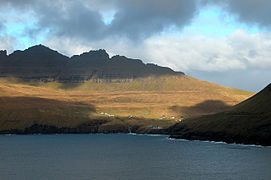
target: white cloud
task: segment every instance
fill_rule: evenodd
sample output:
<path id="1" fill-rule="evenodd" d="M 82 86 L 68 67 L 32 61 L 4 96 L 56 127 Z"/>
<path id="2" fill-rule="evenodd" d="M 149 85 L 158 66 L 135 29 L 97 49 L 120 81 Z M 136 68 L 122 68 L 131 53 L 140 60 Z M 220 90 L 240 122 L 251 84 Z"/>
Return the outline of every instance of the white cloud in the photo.
<path id="1" fill-rule="evenodd" d="M 271 68 L 271 50 L 270 52 L 271 46 L 271 34 L 269 33 L 261 33 L 250 35 L 247 34 L 243 31 L 237 31 L 237 32 L 230 37 L 230 38 L 232 45 L 236 50 L 236 56 L 240 59 L 238 60 L 246 62 L 247 66 L 257 68 L 264 69 Z"/>
<path id="2" fill-rule="evenodd" d="M 185 35 L 177 37 L 154 37 L 146 40 L 144 44 L 144 49 L 147 53 L 148 57 L 157 63 L 161 63 L 172 67 L 179 70 L 189 71 L 193 70 L 206 71 L 225 71 L 243 69 L 250 67 L 261 68 L 271 68 L 271 34 L 249 34 L 242 30 L 238 30 L 229 36 L 221 38 L 216 37 L 216 38 L 204 36 L 185 36 Z"/>
<path id="3" fill-rule="evenodd" d="M 7 50 L 9 54 L 10 53 L 14 51 L 14 44 L 18 44 L 16 38 L 12 37 L 13 36 L 0 35 L 0 50 Z"/>
<path id="4" fill-rule="evenodd" d="M 88 52 L 89 50 L 93 49 L 90 44 L 85 44 L 75 39 L 72 39 L 60 37 L 54 37 L 44 41 L 43 44 L 50 48 L 58 51 L 63 54 L 67 56 L 71 56 L 80 54 L 84 52 Z"/>
<path id="5" fill-rule="evenodd" d="M 218 39 L 208 37 L 200 36 L 191 36 L 193 37 L 185 36 L 179 37 L 164 37 L 148 39 L 145 44 L 149 57 L 155 61 L 159 62 L 159 59 L 162 59 L 164 65 L 173 65 L 177 69 L 186 71 L 189 70 L 217 71 L 225 71 L 229 69 L 244 68 L 244 64 L 236 59 L 233 55 L 233 51 L 232 47 L 228 44 L 224 38 Z"/>

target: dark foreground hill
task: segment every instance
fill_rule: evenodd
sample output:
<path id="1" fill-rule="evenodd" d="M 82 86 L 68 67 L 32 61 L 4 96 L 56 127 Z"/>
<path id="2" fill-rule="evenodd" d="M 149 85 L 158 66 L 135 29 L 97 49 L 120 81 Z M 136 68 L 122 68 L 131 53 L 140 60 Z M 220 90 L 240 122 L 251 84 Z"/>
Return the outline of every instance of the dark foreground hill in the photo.
<path id="1" fill-rule="evenodd" d="M 42 45 L 38 45 L 29 48 L 23 51 L 16 51 L 9 55 L 8 56 L 6 51 L 0 51 L 0 76 L 3 77 L 11 77 L 10 76 L 30 81 L 49 81 L 72 82 L 81 82 L 92 79 L 104 79 L 108 80 L 115 79 L 131 79 L 151 76 L 174 75 L 185 75 L 181 72 L 176 72 L 169 68 L 158 66 L 154 64 L 144 64 L 140 59 L 132 59 L 121 56 L 113 56 L 111 59 L 105 50 L 90 51 L 82 54 L 73 56 L 69 58 L 49 48 Z"/>
<path id="2" fill-rule="evenodd" d="M 169 128 L 170 133 L 172 137 L 176 138 L 180 138 L 196 140 L 205 140 L 222 141 L 230 143 L 241 143 L 250 144 L 271 145 L 271 84 L 264 89 L 260 92 L 254 96 L 243 102 L 233 107 L 231 110 L 224 112 L 212 115 L 208 115 L 197 118 L 188 119 L 181 122 Z"/>

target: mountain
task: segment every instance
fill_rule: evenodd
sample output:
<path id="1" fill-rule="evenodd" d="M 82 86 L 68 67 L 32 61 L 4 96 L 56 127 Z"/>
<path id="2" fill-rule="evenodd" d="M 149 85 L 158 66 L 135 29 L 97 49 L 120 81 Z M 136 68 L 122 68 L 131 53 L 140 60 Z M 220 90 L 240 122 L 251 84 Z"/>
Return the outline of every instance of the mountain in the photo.
<path id="1" fill-rule="evenodd" d="M 206 140 L 223 141 L 231 143 L 259 144 L 264 145 L 271 145 L 271 84 L 270 84 L 256 95 L 233 107 L 230 110 L 216 114 L 204 116 L 197 118 L 188 119 L 174 125 L 169 130 L 173 137 L 177 138 Z"/>
<path id="2" fill-rule="evenodd" d="M 69 58 L 49 48 L 42 45 L 38 45 L 29 48 L 23 51 L 16 51 L 9 55 L 7 55 L 6 51 L 0 51 L 0 76 L 5 77 L 11 76 L 30 81 L 38 80 L 45 81 L 51 81 L 80 82 L 92 79 L 131 79 L 150 76 L 171 75 L 185 75 L 181 72 L 176 72 L 169 68 L 159 66 L 152 64 L 145 64 L 140 60 L 127 58 L 123 56 L 113 56 L 111 59 L 105 50 L 90 51 L 82 54 L 73 56 Z"/>
<path id="3" fill-rule="evenodd" d="M 2 61 L 0 61 L 0 64 L 1 62 L 6 60 L 7 56 L 7 51 L 5 50 L 0 50 L 0 58 Z"/>
<path id="4" fill-rule="evenodd" d="M 103 132 L 127 132 L 150 133 L 164 133 L 167 128 L 183 119 L 221 112 L 227 110 L 232 106 L 250 97 L 253 93 L 221 86 L 188 76 L 181 72 L 176 72 L 171 69 L 152 64 L 145 64 L 140 60 L 117 55 L 110 58 L 105 50 L 90 51 L 70 58 L 65 56 L 42 45 L 38 45 L 22 51 L 16 51 L 9 55 L 4 51 L 0 51 L 0 93 L 0 133 L 80 133 Z"/>
<path id="5" fill-rule="evenodd" d="M 252 93 L 221 86 L 187 76 L 161 76 L 157 77 L 150 77 L 138 78 L 131 81 L 88 81 L 80 83 L 46 82 L 27 82 L 10 78 L 4 78 L 0 79 L 0 133 L 80 133 L 103 132 L 128 132 L 130 131 L 140 133 L 164 133 L 167 128 L 182 119 L 192 117 L 220 112 L 228 109 L 232 106 L 249 97 Z"/>
<path id="6" fill-rule="evenodd" d="M 23 51 L 16 51 L 9 55 L 5 55 L 7 51 L 2 51 L 0 58 L 0 76 L 5 77 L 9 77 L 9 76 L 21 78 L 26 80 L 37 79 L 52 79 L 58 76 L 65 66 L 69 59 L 69 58 L 65 56 L 42 45 L 37 45 L 39 46 L 34 46 Z"/>

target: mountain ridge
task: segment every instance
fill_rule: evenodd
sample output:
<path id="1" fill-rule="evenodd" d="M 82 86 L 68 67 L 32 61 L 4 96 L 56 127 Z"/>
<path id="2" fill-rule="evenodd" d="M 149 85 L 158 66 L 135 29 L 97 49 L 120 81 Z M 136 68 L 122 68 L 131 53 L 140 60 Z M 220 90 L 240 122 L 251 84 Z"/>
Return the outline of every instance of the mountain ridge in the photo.
<path id="1" fill-rule="evenodd" d="M 105 49 L 93 50 L 69 57 L 62 54 L 45 46 L 40 44 L 21 51 L 22 50 L 17 50 L 8 55 L 6 50 L 0 52 L 0 77 L 6 77 L 11 76 L 25 80 L 34 81 L 34 80 L 43 81 L 62 81 L 66 82 L 70 81 L 77 82 L 81 82 L 92 79 L 132 79 L 151 76 L 176 75 L 184 75 L 184 72 L 177 72 L 167 67 L 164 67 L 149 63 L 145 64 L 142 60 L 129 58 L 123 56 L 117 55 L 110 57 Z"/>

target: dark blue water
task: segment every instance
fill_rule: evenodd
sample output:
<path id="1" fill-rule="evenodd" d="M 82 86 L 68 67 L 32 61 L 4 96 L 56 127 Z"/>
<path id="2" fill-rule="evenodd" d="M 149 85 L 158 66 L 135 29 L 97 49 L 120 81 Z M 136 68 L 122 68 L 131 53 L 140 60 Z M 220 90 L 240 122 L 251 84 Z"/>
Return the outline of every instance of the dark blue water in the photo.
<path id="1" fill-rule="evenodd" d="M 10 136 L 0 136 L 0 180 L 12 179 L 28 180 L 47 179 L 77 179 L 82 180 L 86 179 L 93 180 L 163 180 L 194 179 L 264 179 L 268 180 L 271 179 L 271 147 L 260 147 L 236 145 L 219 144 L 207 142 L 192 141 L 170 140 L 163 136 L 118 135 L 37 135 L 21 136 L 14 135 Z"/>

